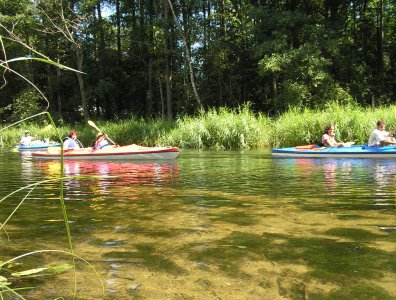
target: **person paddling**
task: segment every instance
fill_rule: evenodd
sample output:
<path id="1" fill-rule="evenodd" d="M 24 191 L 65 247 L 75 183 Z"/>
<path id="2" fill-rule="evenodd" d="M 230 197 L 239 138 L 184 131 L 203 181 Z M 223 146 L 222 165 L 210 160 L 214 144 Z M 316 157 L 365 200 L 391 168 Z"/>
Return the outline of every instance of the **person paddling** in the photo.
<path id="1" fill-rule="evenodd" d="M 97 135 L 95 144 L 94 149 L 95 150 L 99 150 L 108 147 L 112 147 L 109 143 L 107 139 L 107 135 L 105 133 L 99 132 Z"/>
<path id="2" fill-rule="evenodd" d="M 371 147 L 376 146 L 396 145 L 396 142 L 394 138 L 392 138 L 396 131 L 396 126 L 392 131 L 388 132 L 385 130 L 385 126 L 386 128 L 384 121 L 380 120 L 376 122 L 377 128 L 373 130 L 372 134 L 371 134 L 367 145 Z"/>

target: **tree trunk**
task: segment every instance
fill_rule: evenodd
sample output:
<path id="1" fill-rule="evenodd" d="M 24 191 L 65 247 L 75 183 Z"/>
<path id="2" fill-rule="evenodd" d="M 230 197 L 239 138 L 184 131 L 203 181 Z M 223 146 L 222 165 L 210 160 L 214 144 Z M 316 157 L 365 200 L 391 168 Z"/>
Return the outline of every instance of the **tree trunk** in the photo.
<path id="1" fill-rule="evenodd" d="M 62 115 L 62 97 L 60 84 L 61 72 L 60 68 L 56 68 L 56 82 L 57 86 L 56 90 L 57 96 L 57 111 L 60 116 Z M 58 63 L 60 63 L 59 57 L 57 60 Z"/>
<path id="2" fill-rule="evenodd" d="M 378 76 L 379 94 L 380 96 L 383 92 L 384 84 L 384 53 L 383 49 L 384 41 L 384 22 L 383 17 L 384 9 L 383 0 L 379 0 L 379 16 L 377 28 L 377 68 Z"/>
<path id="3" fill-rule="evenodd" d="M 77 72 L 76 75 L 78 80 L 81 98 L 81 103 L 83 111 L 84 117 L 87 121 L 90 117 L 89 111 L 88 109 L 88 105 L 85 92 L 85 88 L 82 73 Z M 82 72 L 83 68 L 83 51 L 80 46 L 76 48 L 77 69 L 78 71 Z"/>
<path id="4" fill-rule="evenodd" d="M 220 4 L 220 27 L 221 35 L 224 36 L 225 36 L 226 32 L 225 19 L 225 4 L 224 0 L 221 0 L 219 4 Z"/>
<path id="5" fill-rule="evenodd" d="M 161 117 L 164 118 L 165 116 L 165 110 L 164 99 L 163 95 L 162 84 L 160 79 L 158 79 L 159 84 L 159 88 L 161 103 Z"/>
<path id="6" fill-rule="evenodd" d="M 108 94 L 105 90 L 104 87 L 105 73 L 104 69 L 105 59 L 105 38 L 103 24 L 103 20 L 101 12 L 101 5 L 100 1 L 96 4 L 98 18 L 99 36 L 99 46 L 98 53 L 99 58 L 98 62 L 99 76 L 99 86 L 100 84 L 99 91 L 100 91 L 98 97 L 105 111 L 105 115 L 106 119 L 110 119 L 112 115 L 112 108 L 111 101 Z"/>
<path id="7" fill-rule="evenodd" d="M 272 98 L 276 96 L 278 91 L 277 84 L 278 86 L 277 81 L 277 77 L 275 73 L 271 73 L 270 78 L 271 76 L 271 94 Z"/>
<path id="8" fill-rule="evenodd" d="M 220 72 L 218 75 L 218 94 L 219 100 L 218 98 L 219 104 L 219 106 L 226 105 L 228 104 L 226 103 L 223 104 L 223 82 Z"/>
<path id="9" fill-rule="evenodd" d="M 205 0 L 203 1 L 202 2 L 202 6 L 203 22 L 203 47 L 204 55 L 206 55 L 207 51 L 207 17 L 206 4 L 206 0 Z"/>
<path id="10" fill-rule="evenodd" d="M 117 57 L 118 63 L 120 66 L 121 62 L 121 28 L 120 9 L 120 0 L 116 0 L 116 24 L 117 32 Z"/>
<path id="11" fill-rule="evenodd" d="M 166 94 L 166 100 L 167 114 L 166 114 L 168 118 L 172 118 L 173 114 L 172 83 L 171 56 L 170 58 L 171 46 L 171 38 L 170 33 L 171 19 L 169 16 L 170 4 L 168 1 L 165 1 L 164 8 L 164 15 L 166 23 L 165 38 L 165 72 Z"/>
<path id="12" fill-rule="evenodd" d="M 190 80 L 195 97 L 199 108 L 202 108 L 203 106 L 196 87 L 195 82 L 193 68 L 192 66 L 190 52 L 189 47 L 186 36 L 184 34 L 181 26 L 176 15 L 172 5 L 171 0 L 168 0 L 169 6 L 173 15 L 175 23 L 177 26 L 182 37 L 185 49 L 185 54 L 189 69 Z"/>
<path id="13" fill-rule="evenodd" d="M 147 101 L 147 112 L 150 117 L 153 115 L 153 58 L 151 57 L 149 57 L 148 68 L 148 82 Z"/>
<path id="14" fill-rule="evenodd" d="M 150 117 L 153 115 L 153 60 L 152 53 L 151 49 L 153 48 L 154 38 L 153 19 L 154 11 L 153 0 L 149 0 L 148 6 L 149 22 L 149 44 L 148 57 L 149 55 L 148 62 L 148 81 L 147 102 L 147 112 Z"/>

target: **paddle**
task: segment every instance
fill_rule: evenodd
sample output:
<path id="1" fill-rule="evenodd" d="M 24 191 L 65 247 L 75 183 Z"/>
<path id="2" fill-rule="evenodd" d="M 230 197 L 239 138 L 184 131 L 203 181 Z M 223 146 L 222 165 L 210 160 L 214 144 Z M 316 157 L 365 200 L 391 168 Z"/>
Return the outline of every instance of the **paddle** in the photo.
<path id="1" fill-rule="evenodd" d="M 93 121 L 89 120 L 88 119 L 88 124 L 93 127 L 99 132 L 103 132 L 100 128 L 96 126 L 96 125 Z M 117 145 L 114 141 L 107 136 L 107 133 L 106 135 L 107 139 L 115 145 Z"/>

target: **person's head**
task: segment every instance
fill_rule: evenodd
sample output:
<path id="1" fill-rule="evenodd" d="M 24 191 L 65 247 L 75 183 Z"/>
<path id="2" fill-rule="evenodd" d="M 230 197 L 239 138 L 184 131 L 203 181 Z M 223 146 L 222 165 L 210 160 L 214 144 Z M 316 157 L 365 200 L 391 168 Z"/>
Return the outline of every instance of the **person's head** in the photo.
<path id="1" fill-rule="evenodd" d="M 331 122 L 330 124 L 326 125 L 324 132 L 325 134 L 332 135 L 334 134 L 334 126 Z"/>
<path id="2" fill-rule="evenodd" d="M 105 136 L 105 133 L 99 132 L 96 137 L 96 141 L 102 140 Z"/>
<path id="3" fill-rule="evenodd" d="M 384 131 L 385 129 L 385 125 L 384 121 L 380 120 L 378 120 L 376 126 L 377 124 L 377 129 L 381 131 Z"/>
<path id="4" fill-rule="evenodd" d="M 30 132 L 27 130 L 25 130 L 24 134 L 25 136 L 29 136 Z"/>
<path id="5" fill-rule="evenodd" d="M 68 135 L 69 139 L 70 138 L 76 139 L 77 137 L 77 131 L 75 130 L 71 130 Z"/>

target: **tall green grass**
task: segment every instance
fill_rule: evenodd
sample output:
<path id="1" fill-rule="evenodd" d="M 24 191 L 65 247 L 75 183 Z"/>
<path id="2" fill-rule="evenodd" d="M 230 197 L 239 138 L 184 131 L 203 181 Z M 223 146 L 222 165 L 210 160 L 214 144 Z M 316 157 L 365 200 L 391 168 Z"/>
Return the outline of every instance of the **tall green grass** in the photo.
<path id="1" fill-rule="evenodd" d="M 370 133 L 376 126 L 377 120 L 381 119 L 385 121 L 389 130 L 396 126 L 395 111 L 393 107 L 367 108 L 352 105 L 342 106 L 335 104 L 329 104 L 325 110 L 301 108 L 294 108 L 276 117 L 270 118 L 260 113 L 254 113 L 247 104 L 237 109 L 220 108 L 207 111 L 202 110 L 195 116 L 182 116 L 175 120 L 131 118 L 114 122 L 95 122 L 101 130 L 107 133 L 110 138 L 118 144 L 123 145 L 134 143 L 147 146 L 166 145 L 177 146 L 183 148 L 206 149 L 247 149 L 281 147 L 319 143 L 325 127 L 328 123 L 334 123 L 337 141 L 353 141 L 358 144 L 367 143 Z M 25 129 L 29 129 L 32 135 L 36 136 L 40 139 L 47 137 L 55 141 L 59 139 L 53 131 L 42 131 L 43 126 L 31 125 L 26 127 L 11 128 L 1 133 L 1 137 L 5 146 L 10 147 L 17 144 Z M 65 126 L 58 128 L 62 136 L 66 136 L 71 129 L 76 129 L 84 146 L 93 146 L 97 131 L 88 125 L 82 123 L 77 126 Z"/>
<path id="2" fill-rule="evenodd" d="M 261 114 L 256 115 L 250 110 L 248 106 L 244 106 L 232 111 L 228 108 L 212 109 L 207 112 L 201 110 L 198 116 L 194 117 L 182 117 L 177 120 L 177 127 L 162 137 L 159 141 L 162 144 L 176 145 L 185 148 L 200 148 L 223 149 L 232 149 L 255 148 L 269 144 L 269 135 L 270 123 L 269 119 Z"/>

